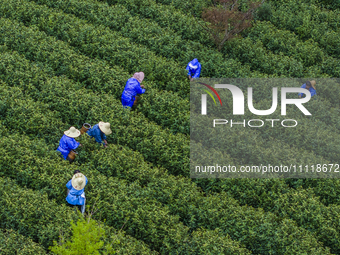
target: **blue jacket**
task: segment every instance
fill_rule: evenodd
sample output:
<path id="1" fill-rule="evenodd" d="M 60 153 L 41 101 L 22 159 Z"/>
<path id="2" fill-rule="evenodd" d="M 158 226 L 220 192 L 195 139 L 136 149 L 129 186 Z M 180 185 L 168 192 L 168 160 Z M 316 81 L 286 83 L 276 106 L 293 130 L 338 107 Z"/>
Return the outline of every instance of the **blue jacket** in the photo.
<path id="1" fill-rule="evenodd" d="M 72 178 L 66 185 L 67 189 L 71 190 L 70 191 L 66 198 L 66 200 L 69 204 L 76 205 L 84 205 L 85 199 L 85 198 L 81 196 L 84 191 L 84 187 L 82 190 L 77 190 L 73 188 L 72 183 Z M 85 178 L 86 182 L 85 186 L 87 185 L 88 181 L 86 177 L 85 175 Z"/>
<path id="2" fill-rule="evenodd" d="M 201 65 L 196 58 L 194 59 L 188 63 L 187 68 L 186 66 L 186 70 L 188 70 L 188 74 L 186 75 L 191 75 L 192 78 L 199 78 L 201 71 Z M 190 63 L 192 67 L 193 66 L 197 68 L 194 68 L 190 67 Z"/>
<path id="3" fill-rule="evenodd" d="M 312 87 L 311 86 L 308 90 L 310 91 L 311 95 L 312 98 L 315 94 L 316 96 L 316 90 Z M 304 93 L 300 93 L 297 95 L 301 96 L 306 95 Z M 306 84 L 304 84 L 300 87 L 302 88 L 306 88 Z"/>
<path id="4" fill-rule="evenodd" d="M 59 146 L 57 149 L 58 152 L 59 150 L 62 154 L 64 159 L 66 160 L 67 157 L 71 150 L 76 149 L 79 145 L 81 143 L 77 142 L 74 138 L 69 137 L 64 134 L 60 140 L 59 145 Z"/>
<path id="5" fill-rule="evenodd" d="M 122 94 L 121 98 L 123 106 L 127 106 L 132 107 L 135 100 L 135 96 L 138 94 L 142 94 L 145 93 L 145 89 L 141 88 L 140 84 L 137 79 L 133 78 L 130 78 L 126 83 L 126 85 Z"/>
<path id="6" fill-rule="evenodd" d="M 99 125 L 100 124 L 97 124 L 92 127 L 92 128 L 87 131 L 87 134 L 92 137 L 94 137 L 96 142 L 105 144 L 103 140 L 106 140 L 106 135 L 100 130 Z"/>

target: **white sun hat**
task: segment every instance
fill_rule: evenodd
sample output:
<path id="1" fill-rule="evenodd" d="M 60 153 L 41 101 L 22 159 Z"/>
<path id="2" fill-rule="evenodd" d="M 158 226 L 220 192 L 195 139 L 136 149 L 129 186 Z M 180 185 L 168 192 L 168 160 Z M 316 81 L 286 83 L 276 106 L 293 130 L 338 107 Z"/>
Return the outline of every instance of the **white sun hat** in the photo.
<path id="1" fill-rule="evenodd" d="M 99 122 L 99 127 L 102 132 L 106 135 L 110 135 L 112 132 L 110 128 L 110 123 L 102 122 L 103 121 Z"/>
<path id="2" fill-rule="evenodd" d="M 76 173 L 72 178 L 71 185 L 72 183 L 73 188 L 77 189 L 75 190 L 80 190 L 84 188 L 86 184 L 85 176 L 81 173 Z"/>
<path id="3" fill-rule="evenodd" d="M 65 131 L 64 133 L 66 136 L 74 138 L 80 136 L 81 132 L 79 130 L 72 126 L 69 130 Z"/>

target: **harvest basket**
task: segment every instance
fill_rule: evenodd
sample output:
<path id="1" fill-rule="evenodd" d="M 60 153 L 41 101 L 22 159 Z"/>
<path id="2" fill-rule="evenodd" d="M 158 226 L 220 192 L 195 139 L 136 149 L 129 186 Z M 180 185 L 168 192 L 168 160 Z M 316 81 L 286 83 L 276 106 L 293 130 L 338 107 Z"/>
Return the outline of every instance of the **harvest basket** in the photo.
<path id="1" fill-rule="evenodd" d="M 80 131 L 82 135 L 83 134 L 86 133 L 91 127 L 91 125 L 87 123 L 84 123 Z"/>
<path id="2" fill-rule="evenodd" d="M 68 158 L 72 161 L 73 161 L 78 153 L 75 151 L 73 150 L 72 149 L 68 155 Z"/>

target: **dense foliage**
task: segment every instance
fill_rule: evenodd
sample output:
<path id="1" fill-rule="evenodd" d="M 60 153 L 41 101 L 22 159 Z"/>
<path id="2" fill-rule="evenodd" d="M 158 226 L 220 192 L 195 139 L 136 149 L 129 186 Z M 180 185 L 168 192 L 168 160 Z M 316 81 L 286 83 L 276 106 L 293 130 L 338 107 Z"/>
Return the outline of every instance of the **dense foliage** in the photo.
<path id="1" fill-rule="evenodd" d="M 340 254 L 340 181 L 336 179 L 189 179 L 190 149 L 202 158 L 210 158 L 216 148 L 200 144 L 209 139 L 216 144 L 228 142 L 230 146 L 220 157 L 220 161 L 233 165 L 270 163 L 290 165 L 293 160 L 302 164 L 338 163 L 340 132 L 340 89 L 337 81 L 317 85 L 318 99 L 308 102 L 308 108 L 314 115 L 303 119 L 298 109 L 291 108 L 286 118 L 301 119 L 298 127 L 294 131 L 282 128 L 268 129 L 232 128 L 216 139 L 213 133 L 189 136 L 190 117 L 195 120 L 193 128 L 203 123 L 196 112 L 190 116 L 189 92 L 191 87 L 186 79 L 185 65 L 195 57 L 202 63 L 202 77 L 257 77 L 338 77 L 340 73 L 339 8 L 337 1 L 317 0 L 271 0 L 259 10 L 252 27 L 227 43 L 219 53 L 201 26 L 205 22 L 200 19 L 203 8 L 208 7 L 211 1 L 149 0 L 1 0 L 0 6 L 0 181 L 0 254 L 47 254 L 49 246 L 58 241 L 61 234 L 67 239 L 71 237 L 71 222 L 76 222 L 81 216 L 65 205 L 65 185 L 75 169 L 80 169 L 90 181 L 85 190 L 88 205 L 96 204 L 98 211 L 93 217 L 104 225 L 106 236 L 101 240 L 119 254 Z M 101 121 L 109 121 L 113 132 L 108 138 L 109 145 L 105 150 L 85 135 L 77 139 L 83 144 L 73 165 L 63 161 L 55 150 L 64 131 L 73 126 L 80 128 L 84 122 L 95 124 Z M 147 90 L 137 108 L 130 112 L 122 109 L 120 98 L 126 80 L 140 70 L 146 74 L 144 83 Z M 254 82 L 254 101 L 257 109 L 267 109 L 271 102 L 270 94 L 271 86 Z M 271 117 L 279 120 L 282 115 L 277 111 Z M 226 101 L 224 106 L 232 109 L 232 101 Z M 251 114 L 246 110 L 244 118 L 251 118 Z"/>

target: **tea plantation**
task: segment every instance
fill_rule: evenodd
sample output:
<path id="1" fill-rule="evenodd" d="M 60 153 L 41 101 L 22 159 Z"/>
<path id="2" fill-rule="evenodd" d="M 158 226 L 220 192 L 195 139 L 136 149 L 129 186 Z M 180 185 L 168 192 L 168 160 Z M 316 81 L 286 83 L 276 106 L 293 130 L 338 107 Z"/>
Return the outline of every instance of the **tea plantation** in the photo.
<path id="1" fill-rule="evenodd" d="M 85 189 L 87 205 L 95 205 L 98 211 L 93 218 L 106 224 L 106 244 L 113 241 L 113 247 L 117 254 L 246 254 L 340 254 L 340 180 L 334 179 L 190 179 L 190 158 L 190 84 L 187 79 L 185 67 L 190 60 L 197 57 L 202 65 L 201 77 L 220 78 L 263 78 L 340 77 L 340 5 L 338 1 L 316 0 L 268 0 L 257 14 L 253 26 L 226 44 L 221 52 L 217 51 L 208 35 L 199 24 L 201 12 L 211 1 L 203 0 L 0 0 L 0 254 L 48 254 L 49 248 L 62 232 L 66 239 L 71 233 L 71 222 L 80 216 L 66 205 L 66 184 L 72 177 L 73 171 L 78 169 L 87 176 L 89 182 Z M 294 133 L 281 129 L 229 129 L 221 139 L 230 143 L 230 149 L 222 156 L 232 165 L 272 163 L 289 165 L 292 161 L 300 159 L 307 164 L 328 163 L 339 163 L 340 141 L 340 87 L 336 83 L 317 87 L 318 99 L 308 103 L 308 109 L 313 112 L 312 118 L 302 119 Z M 79 154 L 72 165 L 60 158 L 56 150 L 63 132 L 73 126 L 80 128 L 84 122 L 95 124 L 101 121 L 110 122 L 113 133 L 108 136 L 108 147 L 104 149 L 85 136 L 77 138 L 83 146 L 77 149 Z M 145 72 L 145 93 L 136 109 L 130 112 L 122 108 L 120 97 L 127 80 L 134 72 Z M 208 158 L 215 148 L 201 148 L 200 140 L 206 137 L 194 137 L 195 150 Z M 255 95 L 258 106 L 267 105 L 269 99 L 258 91 Z M 302 112 L 291 110 L 287 118 L 298 118 Z"/>

